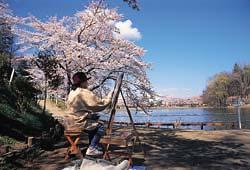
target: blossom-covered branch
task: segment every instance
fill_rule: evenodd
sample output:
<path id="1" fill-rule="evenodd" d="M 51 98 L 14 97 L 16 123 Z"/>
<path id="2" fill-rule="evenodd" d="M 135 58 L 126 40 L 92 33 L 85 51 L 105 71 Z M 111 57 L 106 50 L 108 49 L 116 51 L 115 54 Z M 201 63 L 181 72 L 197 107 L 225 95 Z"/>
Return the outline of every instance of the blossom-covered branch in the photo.
<path id="1" fill-rule="evenodd" d="M 52 50 L 54 53 L 59 66 L 58 69 L 58 73 L 65 78 L 65 87 L 69 89 L 71 75 L 78 71 L 84 71 L 91 77 L 90 82 L 93 90 L 110 89 L 110 80 L 117 76 L 119 72 L 124 72 L 125 74 L 123 87 L 132 92 L 135 89 L 141 92 L 136 92 L 135 95 L 141 95 L 145 93 L 152 93 L 150 83 L 147 77 L 146 71 L 150 66 L 142 60 L 145 50 L 141 47 L 137 46 L 134 42 L 128 40 L 117 38 L 113 33 L 119 33 L 119 29 L 114 24 L 122 20 L 122 15 L 118 13 L 116 9 L 107 9 L 104 4 L 93 2 L 85 9 L 76 13 L 74 16 L 70 17 L 66 16 L 60 19 L 52 17 L 47 21 L 42 21 L 33 16 L 23 18 L 21 24 L 17 27 L 15 32 L 19 37 L 18 41 L 24 50 L 29 49 L 36 49 L 37 51 Z"/>

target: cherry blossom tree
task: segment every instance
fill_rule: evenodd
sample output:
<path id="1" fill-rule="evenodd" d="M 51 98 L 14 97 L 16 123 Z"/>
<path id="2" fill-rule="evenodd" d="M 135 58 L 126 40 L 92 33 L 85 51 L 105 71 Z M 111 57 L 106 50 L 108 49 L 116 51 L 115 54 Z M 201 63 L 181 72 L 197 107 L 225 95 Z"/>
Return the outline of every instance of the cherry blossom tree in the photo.
<path id="1" fill-rule="evenodd" d="M 0 84 L 4 82 L 2 81 L 5 79 L 9 79 L 11 72 L 12 63 L 11 61 L 13 57 L 13 54 L 15 50 L 14 41 L 14 36 L 12 28 L 17 21 L 17 18 L 13 16 L 12 12 L 9 8 L 7 4 L 0 1 L 0 80 L 1 80 Z"/>
<path id="2" fill-rule="evenodd" d="M 12 25 L 16 23 L 17 22 L 17 18 L 13 16 L 12 12 L 9 8 L 8 4 L 1 1 L 0 2 L 0 26 L 7 24 Z"/>
<path id="3" fill-rule="evenodd" d="M 16 27 L 15 31 L 19 38 L 17 43 L 22 47 L 21 50 L 24 51 L 31 49 L 39 51 L 48 50 L 53 51 L 59 66 L 58 72 L 64 79 L 66 84 L 63 88 L 66 86 L 68 92 L 70 88 L 72 74 L 78 71 L 84 71 L 90 78 L 91 89 L 97 91 L 101 95 L 111 88 L 111 80 L 115 80 L 120 71 L 125 73 L 123 87 L 126 95 L 138 106 L 140 105 L 140 99 L 145 97 L 145 93 L 149 96 L 153 93 L 146 71 L 150 65 L 143 61 L 143 57 L 145 50 L 141 47 L 137 46 L 134 42 L 119 38 L 114 33 L 119 33 L 119 29 L 114 24 L 122 20 L 122 15 L 118 13 L 116 9 L 108 9 L 101 1 L 97 2 L 93 2 L 85 9 L 78 12 L 72 17 L 66 16 L 59 19 L 56 17 L 51 17 L 46 21 L 42 21 L 33 16 L 26 17 L 21 19 L 22 22 Z M 34 75 L 34 77 L 39 77 L 39 75 Z"/>

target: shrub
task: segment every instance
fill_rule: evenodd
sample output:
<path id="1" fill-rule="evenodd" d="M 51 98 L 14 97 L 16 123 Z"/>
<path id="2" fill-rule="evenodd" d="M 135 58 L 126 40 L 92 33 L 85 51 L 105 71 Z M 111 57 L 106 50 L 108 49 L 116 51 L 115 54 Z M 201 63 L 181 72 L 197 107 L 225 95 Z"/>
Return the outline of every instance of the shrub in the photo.
<path id="1" fill-rule="evenodd" d="M 7 136 L 0 136 L 0 145 L 12 145 L 16 143 L 16 140 Z"/>
<path id="2" fill-rule="evenodd" d="M 17 104 L 19 111 L 23 112 L 27 110 L 30 106 L 31 102 L 35 100 L 35 96 L 40 92 L 35 88 L 33 87 L 32 83 L 31 83 L 25 78 L 21 77 L 17 77 L 13 82 L 12 86 L 12 90 L 15 94 L 17 100 Z"/>

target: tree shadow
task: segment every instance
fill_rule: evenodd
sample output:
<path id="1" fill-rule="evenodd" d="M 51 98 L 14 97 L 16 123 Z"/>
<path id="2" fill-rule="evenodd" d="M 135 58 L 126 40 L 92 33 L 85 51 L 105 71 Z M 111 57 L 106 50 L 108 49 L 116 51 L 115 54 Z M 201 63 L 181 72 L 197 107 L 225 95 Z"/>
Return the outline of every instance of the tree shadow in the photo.
<path id="1" fill-rule="evenodd" d="M 3 115 L 0 115 L 0 135 L 7 136 L 11 137 L 17 140 L 23 141 L 27 138 L 26 137 L 25 135 L 36 136 L 40 134 L 42 132 L 36 129 L 33 129 L 29 127 L 28 127 L 24 124 L 19 121 L 11 119 Z"/>
<path id="2" fill-rule="evenodd" d="M 202 169 L 250 169 L 250 152 L 246 142 L 242 141 L 238 138 L 241 134 L 242 136 L 246 135 L 240 131 L 236 131 L 234 134 L 224 135 L 218 140 L 202 140 L 186 138 L 178 134 L 185 130 L 179 131 L 164 129 L 155 129 L 151 128 L 147 129 L 138 129 L 143 143 L 143 147 L 146 153 L 145 160 L 141 153 L 140 147 L 137 143 L 133 157 L 133 161 L 134 165 L 145 166 L 149 169 L 169 169 L 173 168 Z M 32 164 L 34 169 L 61 169 L 73 165 L 71 161 L 65 161 L 64 159 L 67 148 L 70 144 L 63 137 L 60 144 L 54 145 L 53 149 L 47 151 L 36 158 Z M 82 150 L 84 156 L 84 154 L 88 145 L 88 136 L 84 133 L 81 137 L 80 147 Z M 188 131 L 189 134 L 193 133 L 192 131 Z"/>
<path id="3" fill-rule="evenodd" d="M 150 168 L 166 169 L 166 167 L 178 167 L 193 168 L 195 167 L 203 169 L 216 169 L 245 168 L 250 167 L 249 162 L 243 160 L 250 157 L 250 153 L 243 149 L 242 148 L 243 144 L 239 143 L 231 142 L 228 140 L 232 137 L 229 136 L 221 140 L 224 142 L 198 140 L 194 140 L 178 137 L 174 131 L 170 130 L 157 130 L 148 133 L 144 137 L 144 148 L 146 152 L 147 156 L 146 155 L 145 165 Z"/>

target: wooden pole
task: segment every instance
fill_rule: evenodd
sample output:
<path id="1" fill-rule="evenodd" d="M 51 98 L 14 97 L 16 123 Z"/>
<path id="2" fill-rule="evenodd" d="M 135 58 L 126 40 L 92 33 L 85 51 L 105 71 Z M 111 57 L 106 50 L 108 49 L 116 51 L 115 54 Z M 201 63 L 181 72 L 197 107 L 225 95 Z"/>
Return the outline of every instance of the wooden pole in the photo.
<path id="1" fill-rule="evenodd" d="M 239 129 L 241 129 L 242 128 L 241 123 L 241 111 L 240 104 L 237 108 L 238 118 Z"/>
<path id="2" fill-rule="evenodd" d="M 28 142 L 28 147 L 31 147 L 34 143 L 34 137 L 28 137 L 28 141 L 27 144 Z"/>
<path id="3" fill-rule="evenodd" d="M 13 79 L 14 74 L 15 70 L 13 66 L 12 72 L 10 77 L 9 84 L 10 85 Z"/>

